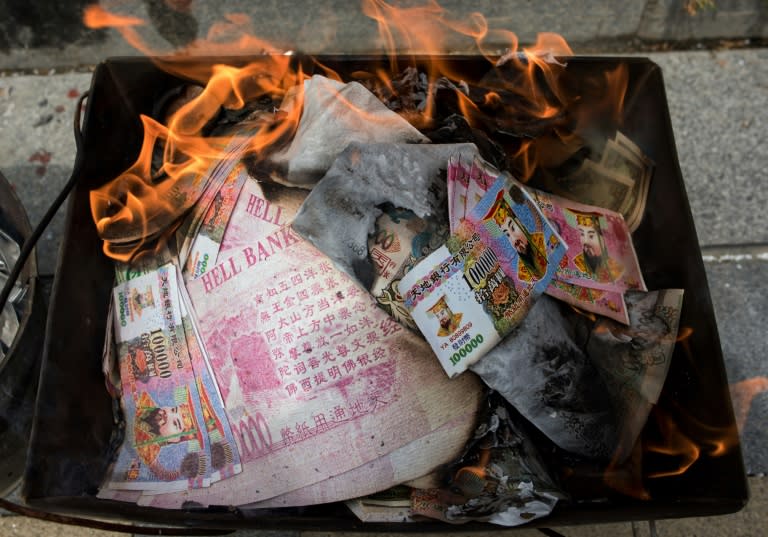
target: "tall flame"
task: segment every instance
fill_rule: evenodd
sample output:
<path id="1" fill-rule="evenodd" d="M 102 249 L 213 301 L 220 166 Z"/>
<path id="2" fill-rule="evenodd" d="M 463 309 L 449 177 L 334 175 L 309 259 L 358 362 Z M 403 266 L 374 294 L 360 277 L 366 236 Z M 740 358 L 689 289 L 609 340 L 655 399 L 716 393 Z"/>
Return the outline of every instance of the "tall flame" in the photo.
<path id="1" fill-rule="evenodd" d="M 188 209 L 195 200 L 189 193 L 200 190 L 202 178 L 215 162 L 222 157 L 227 146 L 240 143 L 245 144 L 244 152 L 258 156 L 292 135 L 298 123 L 303 95 L 302 81 L 305 77 L 300 69 L 289 69 L 290 56 L 270 55 L 261 57 L 242 68 L 216 64 L 205 88 L 196 96 L 173 113 L 165 125 L 145 115 L 141 116 L 144 132 L 142 147 L 135 163 L 114 180 L 91 192 L 91 211 L 100 236 L 105 239 L 105 254 L 118 259 L 128 260 L 144 247 L 143 242 L 133 240 L 136 235 L 147 237 L 170 229 L 182 210 Z M 267 115 L 251 122 L 252 131 L 248 135 L 206 136 L 203 131 L 222 109 L 240 110 L 248 103 L 266 97 L 279 101 L 290 93 L 295 104 L 284 112 Z M 158 147 L 162 149 L 162 164 L 156 169 L 152 168 L 153 156 Z M 132 245 L 126 248 L 115 248 L 111 241 L 118 244 L 125 243 Z M 178 199 L 186 198 L 185 204 L 180 205 Z M 186 196 L 178 195 L 181 188 Z"/>
<path id="2" fill-rule="evenodd" d="M 102 238 L 117 237 L 120 248 L 105 247 L 106 254 L 126 260 L 146 246 L 133 236 L 140 232 L 153 237 L 163 228 L 168 229 L 187 206 L 170 201 L 177 190 L 199 188 L 200 178 L 232 140 L 206 137 L 203 132 L 221 108 L 236 110 L 257 99 L 266 97 L 277 103 L 293 93 L 297 94 L 288 114 L 264 115 L 255 136 L 247 141 L 247 153 L 262 155 L 295 133 L 301 113 L 304 75 L 277 46 L 253 35 L 249 16 L 234 13 L 210 27 L 206 39 L 196 39 L 165 58 L 142 38 L 143 20 L 113 13 L 93 4 L 84 10 L 84 23 L 93 28 L 114 28 L 132 45 L 170 73 L 205 84 L 205 89 L 162 122 L 157 118 L 141 117 L 146 135 L 137 161 L 114 181 L 91 193 L 93 217 Z M 393 78 L 402 71 L 402 63 L 417 54 L 426 56 L 427 85 L 424 104 L 413 110 L 400 110 L 404 117 L 421 130 L 433 128 L 438 110 L 437 93 L 453 92 L 456 112 L 461 114 L 472 128 L 505 132 L 502 144 L 508 165 L 522 180 L 530 178 L 542 164 L 550 164 L 553 146 L 565 157 L 580 148 L 578 130 L 580 122 L 567 120 L 569 108 L 580 99 L 564 89 L 561 82 L 564 66 L 560 61 L 573 53 L 561 36 L 542 32 L 532 46 L 520 49 L 517 37 L 510 31 L 490 28 L 487 19 L 477 12 L 457 18 L 433 0 L 411 7 L 398 7 L 381 0 L 362 0 L 362 12 L 378 23 L 380 38 L 390 60 L 389 68 L 354 74 L 380 95 L 397 96 L 399 89 Z M 495 75 L 468 86 L 447 53 L 458 50 L 473 52 Z M 258 59 L 243 68 L 220 65 L 207 68 L 177 59 L 199 54 L 210 56 L 259 55 Z M 607 98 L 613 107 L 610 113 L 615 116 L 626 88 L 626 70 L 606 74 Z M 154 169 L 150 163 L 162 147 L 163 163 Z M 507 53 L 500 57 L 495 53 L 499 43 L 503 43 Z M 340 80 L 340 75 L 318 64 L 330 77 Z"/>

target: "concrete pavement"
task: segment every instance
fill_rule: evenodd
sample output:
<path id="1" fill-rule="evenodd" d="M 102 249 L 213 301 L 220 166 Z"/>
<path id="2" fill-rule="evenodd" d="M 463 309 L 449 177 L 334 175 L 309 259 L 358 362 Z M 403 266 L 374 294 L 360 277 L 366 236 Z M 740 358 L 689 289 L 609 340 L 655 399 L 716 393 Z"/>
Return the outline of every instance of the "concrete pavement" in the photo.
<path id="1" fill-rule="evenodd" d="M 91 65 L 108 56 L 137 54 L 115 30 L 85 28 L 81 17 L 87 8 L 97 5 L 117 14 L 142 20 L 141 26 L 131 26 L 148 46 L 159 53 L 168 53 L 207 36 L 227 14 L 245 14 L 248 20 L 240 18 L 217 35 L 218 42 L 244 30 L 284 49 L 301 50 L 308 53 L 346 53 L 369 52 L 380 48 L 376 22 L 362 13 L 360 0 L 309 0 L 293 4 L 277 0 L 260 1 L 257 8 L 248 0 L 226 0 L 215 2 L 196 0 L 148 0 L 129 2 L 122 0 L 74 0 L 66 3 L 28 2 L 24 0 L 7 0 L 0 4 L 0 69 L 48 69 Z M 473 12 L 483 13 L 490 28 L 514 31 L 522 43 L 532 42 L 540 31 L 560 33 L 577 51 L 609 52 L 626 51 L 663 42 L 671 44 L 716 39 L 739 40 L 768 38 L 768 4 L 761 0 L 592 0 L 587 4 L 577 0 L 475 0 L 470 3 L 459 0 L 443 0 L 439 3 L 459 21 L 466 21 Z M 446 42 L 452 51 L 463 50 L 471 41 L 457 39 Z M 490 34 L 485 42 L 491 50 L 502 45 L 497 34 Z M 423 4 L 427 2 L 407 1 L 404 5 Z M 411 25 L 420 16 L 406 18 Z"/>

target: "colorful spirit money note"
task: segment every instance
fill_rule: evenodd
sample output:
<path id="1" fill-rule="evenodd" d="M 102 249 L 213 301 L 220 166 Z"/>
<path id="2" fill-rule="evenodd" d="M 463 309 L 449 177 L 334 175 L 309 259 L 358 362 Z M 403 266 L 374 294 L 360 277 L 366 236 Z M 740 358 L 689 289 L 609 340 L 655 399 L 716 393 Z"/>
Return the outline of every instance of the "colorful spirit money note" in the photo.
<path id="1" fill-rule="evenodd" d="M 400 285 L 404 293 L 404 303 L 421 332 L 431 346 L 446 373 L 451 379 L 463 372 L 499 342 L 505 329 L 497 330 L 495 321 L 504 322 L 506 307 L 517 302 L 513 284 L 500 266 L 496 253 L 487 245 L 482 243 L 479 235 L 474 233 L 453 256 L 447 246 L 443 246 L 419 263 L 401 280 Z M 496 316 L 491 311 L 495 305 L 502 307 Z"/>
<path id="2" fill-rule="evenodd" d="M 184 269 L 189 278 L 193 279 L 199 277 L 215 264 L 219 253 L 221 242 L 232 211 L 248 174 L 243 163 L 238 163 L 229 173 L 221 187 L 215 194 L 214 198 L 200 225 L 191 245 Z"/>
<path id="3" fill-rule="evenodd" d="M 489 189 L 486 195 L 447 243 L 411 270 L 400 283 L 406 306 L 449 377 L 457 376 L 491 349 L 525 317 L 533 302 L 546 289 L 565 251 L 564 246 L 530 197 L 518 186 L 503 176 Z"/>
<path id="4" fill-rule="evenodd" d="M 119 366 L 118 368 L 117 357 L 115 346 L 113 324 L 114 326 L 114 301 L 111 297 L 106 323 L 107 328 L 105 338 L 102 355 L 102 372 L 105 377 L 105 384 L 108 392 L 113 399 L 119 399 L 121 394 Z"/>
<path id="5" fill-rule="evenodd" d="M 114 322 L 122 392 L 122 403 L 126 424 L 125 439 L 118 453 L 107 488 L 138 490 L 171 491 L 195 487 L 204 487 L 210 484 L 208 440 L 195 377 L 186 346 L 179 303 L 176 267 L 170 264 L 117 286 L 113 292 L 115 304 Z"/>
<path id="6" fill-rule="evenodd" d="M 625 324 L 629 323 L 628 315 L 623 293 L 619 291 L 610 291 L 588 288 L 553 279 L 546 290 L 546 294 L 580 309 L 601 315 Z"/>
<path id="7" fill-rule="evenodd" d="M 467 192 L 467 197 L 465 209 L 465 216 L 468 216 L 480 201 L 499 175 L 501 174 L 489 164 L 482 160 L 479 156 L 475 155 L 469 169 L 469 184 Z"/>
<path id="8" fill-rule="evenodd" d="M 498 176 L 499 172 L 489 164 L 482 160 L 477 154 L 471 155 L 460 153 L 451 157 L 448 166 L 448 193 L 450 224 L 451 232 L 455 232 L 461 222 L 472 210 Z"/>
<path id="9" fill-rule="evenodd" d="M 185 268 L 185 273 L 194 274 L 201 266 L 190 265 L 189 259 L 193 254 L 194 243 L 198 241 L 201 229 L 205 236 L 218 234 L 219 230 L 223 233 L 223 229 L 229 216 L 224 207 L 226 201 L 237 199 L 237 193 L 227 195 L 227 190 L 239 190 L 242 185 L 244 170 L 240 162 L 240 158 L 248 143 L 253 130 L 245 129 L 238 136 L 233 138 L 224 152 L 224 156 L 215 163 L 206 174 L 206 186 L 201 195 L 176 232 L 177 254 L 181 266 Z M 218 251 L 213 243 L 220 244 L 220 238 L 207 244 L 200 243 L 198 247 L 199 251 L 210 255 L 213 250 Z M 201 228 L 206 220 L 209 228 Z M 233 175 L 233 170 L 239 165 L 239 169 Z M 215 265 L 215 259 L 209 263 Z"/>
<path id="10" fill-rule="evenodd" d="M 199 278 L 188 283 L 188 289 L 241 456 L 242 473 L 214 484 L 209 489 L 155 496 L 149 504 L 156 507 L 178 507 L 188 500 L 205 505 L 237 505 L 264 500 L 320 482 L 373 461 L 434 431 L 478 405 L 480 395 L 476 378 L 469 376 L 451 383 L 440 373 L 425 342 L 392 320 L 354 280 L 333 267 L 329 259 L 300 237 L 287 224 L 293 215 L 273 197 L 258 197 L 246 183 L 227 230 L 219 263 Z M 425 474 L 435 466 L 430 452 L 416 453 L 411 463 L 421 465 Z"/>
<path id="11" fill-rule="evenodd" d="M 183 283 L 179 288 L 180 304 L 185 336 L 193 369 L 196 379 L 206 431 L 210 445 L 211 484 L 239 473 L 242 469 L 238 449 L 224 407 L 224 403 L 213 373 L 207 353 L 202 343 L 191 303 Z"/>
<path id="12" fill-rule="evenodd" d="M 530 190 L 542 212 L 556 229 L 567 245 L 567 251 L 555 275 L 555 279 L 580 286 L 610 291 L 647 290 L 642 275 L 629 230 L 621 214 L 602 208 L 583 204 L 535 190 Z"/>
<path id="13" fill-rule="evenodd" d="M 465 162 L 466 157 L 459 153 L 453 156 L 449 159 L 447 175 L 449 217 L 451 232 L 455 231 L 465 214 L 467 191 L 469 183 L 469 175 L 468 170 L 471 164 Z"/>
<path id="14" fill-rule="evenodd" d="M 516 290 L 520 294 L 529 295 L 533 298 L 542 294 L 555 274 L 566 249 L 565 243 L 543 214 L 534 200 L 523 186 L 505 172 L 493 182 L 482 199 L 467 216 L 475 231 L 479 233 L 485 243 L 491 245 L 498 254 L 501 266 L 514 281 Z"/>

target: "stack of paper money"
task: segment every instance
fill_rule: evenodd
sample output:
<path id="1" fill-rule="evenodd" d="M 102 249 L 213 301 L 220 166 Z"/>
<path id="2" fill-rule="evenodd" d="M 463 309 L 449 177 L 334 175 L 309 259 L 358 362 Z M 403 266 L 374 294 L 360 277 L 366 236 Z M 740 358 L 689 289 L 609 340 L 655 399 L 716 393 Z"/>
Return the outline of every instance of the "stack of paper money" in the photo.
<path id="1" fill-rule="evenodd" d="M 628 324 L 629 320 L 623 294 L 629 290 L 646 290 L 629 229 L 622 214 L 603 207 L 581 203 L 517 184 L 512 178 L 509 182 L 527 192 L 535 199 L 543 218 L 562 240 L 566 250 L 545 292 L 576 307 Z M 476 157 L 471 163 L 458 158 L 449 163 L 448 181 L 449 191 L 454 195 L 449 201 L 451 227 L 454 232 L 464 220 L 468 220 L 484 195 L 489 197 L 485 205 L 491 204 L 492 195 L 487 194 L 490 185 L 500 173 Z M 535 243 L 529 244 L 529 238 L 535 238 L 528 229 L 523 232 L 524 224 L 516 229 L 509 229 L 504 232 L 521 252 L 535 248 Z M 534 266 L 525 260 L 534 258 L 524 253 L 518 256 L 522 267 Z M 590 192 L 598 192 L 598 187 Z M 526 274 L 536 274 L 529 270 Z"/>
<path id="2" fill-rule="evenodd" d="M 631 232 L 635 231 L 640 224 L 645 210 L 646 201 L 654 164 L 635 143 L 622 133 L 617 131 L 613 139 L 608 139 L 600 156 L 600 160 L 585 159 L 577 171 L 567 176 L 548 177 L 545 181 L 546 189 L 556 195 L 588 205 L 597 206 L 622 214 Z"/>
<path id="3" fill-rule="evenodd" d="M 405 300 L 405 305 L 450 377 L 455 377 L 481 358 L 523 320 L 535 299 L 547 289 L 565 253 L 565 244 L 544 216 L 533 198 L 510 176 L 503 174 L 496 176 L 476 158 L 469 168 L 460 162 L 449 165 L 448 181 L 466 174 L 469 180 L 464 213 L 446 244 L 414 267 L 400 282 L 400 290 Z M 458 179 L 452 189 L 454 197 L 465 190 Z M 453 208 L 459 207 L 454 198 Z"/>
<path id="4" fill-rule="evenodd" d="M 211 173 L 220 173 L 219 188 L 206 192 L 181 226 L 176 244 L 127 264 L 118 263 L 112 315 L 114 334 L 105 347 L 104 367 L 108 390 L 120 399 L 125 437 L 99 496 L 163 508 L 177 508 L 190 501 L 203 505 L 291 506 L 336 501 L 357 497 L 428 474 L 460 452 L 473 427 L 482 391 L 476 378 L 468 376 L 453 383 L 441 374 L 427 344 L 388 315 L 366 290 L 295 232 L 289 225 L 307 191 L 255 181 L 240 163 L 222 163 Z"/>

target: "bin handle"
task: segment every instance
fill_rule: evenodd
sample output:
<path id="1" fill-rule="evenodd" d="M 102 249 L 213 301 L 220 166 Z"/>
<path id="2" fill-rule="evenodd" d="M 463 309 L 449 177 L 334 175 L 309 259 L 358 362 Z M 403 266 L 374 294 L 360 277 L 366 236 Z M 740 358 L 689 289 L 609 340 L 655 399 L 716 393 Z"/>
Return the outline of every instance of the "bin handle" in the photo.
<path id="1" fill-rule="evenodd" d="M 72 190 L 77 182 L 84 158 L 83 145 L 83 138 L 81 128 L 81 123 L 83 104 L 90 92 L 86 91 L 78 99 L 74 115 L 73 128 L 76 147 L 76 155 L 72 173 L 67 182 L 34 230 L 22 246 L 18 259 L 10 273 L 5 285 L 0 293 L 0 312 L 5 305 L 10 295 L 11 291 L 34 247 L 66 198 Z"/>

